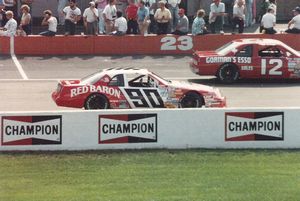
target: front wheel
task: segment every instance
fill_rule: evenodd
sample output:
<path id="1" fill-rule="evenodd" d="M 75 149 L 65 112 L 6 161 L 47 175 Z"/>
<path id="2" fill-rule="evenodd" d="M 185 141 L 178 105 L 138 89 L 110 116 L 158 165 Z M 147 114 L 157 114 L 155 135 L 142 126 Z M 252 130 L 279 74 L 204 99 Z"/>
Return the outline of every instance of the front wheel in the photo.
<path id="1" fill-rule="evenodd" d="M 204 104 L 203 97 L 198 94 L 194 92 L 190 92 L 188 93 L 181 99 L 179 107 L 180 106 L 182 108 L 195 108 L 202 107 Z"/>
<path id="2" fill-rule="evenodd" d="M 100 94 L 93 94 L 89 96 L 86 101 L 84 107 L 86 110 L 97 109 L 108 109 L 109 107 L 109 103 L 107 99 L 104 95 Z"/>
<path id="3" fill-rule="evenodd" d="M 236 66 L 232 64 L 225 64 L 221 66 L 217 74 L 217 78 L 223 83 L 230 84 L 228 83 L 232 83 L 238 80 L 239 74 L 238 70 Z"/>

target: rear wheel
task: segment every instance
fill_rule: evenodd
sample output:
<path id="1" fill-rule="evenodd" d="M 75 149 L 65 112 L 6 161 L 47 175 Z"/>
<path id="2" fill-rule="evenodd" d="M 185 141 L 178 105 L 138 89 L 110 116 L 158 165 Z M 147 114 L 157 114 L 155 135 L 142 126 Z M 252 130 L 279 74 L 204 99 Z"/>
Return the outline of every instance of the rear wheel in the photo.
<path id="1" fill-rule="evenodd" d="M 107 99 L 104 95 L 100 94 L 93 94 L 89 96 L 86 100 L 84 107 L 86 110 L 97 109 L 108 109 L 109 107 L 109 103 Z"/>
<path id="2" fill-rule="evenodd" d="M 231 83 L 236 82 L 239 77 L 239 73 L 237 67 L 233 64 L 228 63 L 223 65 L 222 65 L 219 70 L 217 74 L 217 78 L 223 83 L 227 83 L 227 84 Z"/>
<path id="3" fill-rule="evenodd" d="M 202 107 L 204 105 L 204 101 L 202 96 L 197 93 L 193 92 L 191 92 L 187 93 L 181 100 L 180 103 L 180 107 L 183 108 L 195 108 Z"/>

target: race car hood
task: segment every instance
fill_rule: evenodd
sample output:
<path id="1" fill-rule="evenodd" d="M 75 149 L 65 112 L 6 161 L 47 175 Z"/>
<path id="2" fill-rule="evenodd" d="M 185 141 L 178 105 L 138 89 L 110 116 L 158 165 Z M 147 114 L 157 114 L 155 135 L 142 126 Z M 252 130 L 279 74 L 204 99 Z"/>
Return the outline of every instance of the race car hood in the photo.
<path id="1" fill-rule="evenodd" d="M 184 89 L 191 90 L 200 91 L 215 92 L 214 88 L 206 85 L 191 83 L 192 82 L 178 81 L 172 81 L 170 85 L 171 87 Z"/>

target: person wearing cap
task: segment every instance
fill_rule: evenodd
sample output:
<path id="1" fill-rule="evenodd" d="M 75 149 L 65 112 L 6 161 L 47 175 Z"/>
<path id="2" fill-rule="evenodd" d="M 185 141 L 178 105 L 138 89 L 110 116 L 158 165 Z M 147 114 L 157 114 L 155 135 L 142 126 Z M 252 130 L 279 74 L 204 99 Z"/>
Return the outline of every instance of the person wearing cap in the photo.
<path id="1" fill-rule="evenodd" d="M 178 24 L 177 22 L 176 30 L 171 34 L 180 35 L 187 35 L 189 30 L 189 21 L 186 15 L 185 14 L 185 10 L 181 8 L 178 13 L 179 15 Z"/>
<path id="2" fill-rule="evenodd" d="M 294 17 L 290 20 L 288 24 L 288 29 L 284 32 L 289 33 L 300 34 L 300 7 L 296 7 L 293 11 L 294 13 Z M 293 25 L 293 28 L 290 27 Z"/>
<path id="3" fill-rule="evenodd" d="M 157 22 L 157 29 L 158 27 L 157 33 L 158 35 L 163 34 L 167 34 L 168 32 L 168 28 L 170 20 L 172 19 L 170 11 L 165 6 L 165 1 L 159 1 L 158 3 L 159 7 L 156 11 L 154 17 Z"/>
<path id="4" fill-rule="evenodd" d="M 172 32 L 176 29 L 180 15 L 179 17 L 179 5 L 181 2 L 181 0 L 168 0 L 168 9 L 170 10 L 172 18 L 170 21 L 171 30 Z"/>
<path id="5" fill-rule="evenodd" d="M 0 27 L 0 36 L 15 36 L 17 28 L 17 24 L 16 20 L 13 19 L 14 14 L 13 13 L 12 11 L 6 11 L 6 13 L 5 14 L 8 20 L 6 23 L 4 27 Z"/>
<path id="6" fill-rule="evenodd" d="M 264 15 L 263 16 L 261 22 L 261 26 L 263 27 L 262 30 L 263 28 L 263 33 L 268 34 L 273 34 L 277 33 L 275 29 L 274 28 L 276 24 L 276 18 L 274 14 L 274 9 L 271 7 L 269 7 L 266 14 Z"/>
<path id="7" fill-rule="evenodd" d="M 42 22 L 41 25 L 44 26 L 48 26 L 48 30 L 40 33 L 39 35 L 46 36 L 55 36 L 57 31 L 57 19 L 53 16 L 52 15 L 52 11 L 50 10 L 46 10 L 42 13 L 44 13 L 44 17 Z"/>
<path id="8" fill-rule="evenodd" d="M 75 35 L 76 27 L 77 22 L 80 20 L 81 16 L 81 11 L 76 5 L 76 1 L 74 0 L 69 0 L 69 6 L 65 7 L 63 10 L 63 11 L 65 14 L 65 35 Z"/>
<path id="9" fill-rule="evenodd" d="M 210 26 L 211 30 L 211 33 L 215 34 L 217 30 L 218 31 L 222 34 L 224 33 L 223 29 L 224 21 L 224 16 L 228 15 L 225 12 L 225 4 L 220 1 L 222 0 L 213 0 L 213 2 L 210 6 L 209 21 Z"/>
<path id="10" fill-rule="evenodd" d="M 95 7 L 95 2 L 91 1 L 90 3 L 89 1 L 89 7 L 85 9 L 83 15 L 83 19 L 85 30 L 87 35 L 98 35 L 98 11 Z"/>

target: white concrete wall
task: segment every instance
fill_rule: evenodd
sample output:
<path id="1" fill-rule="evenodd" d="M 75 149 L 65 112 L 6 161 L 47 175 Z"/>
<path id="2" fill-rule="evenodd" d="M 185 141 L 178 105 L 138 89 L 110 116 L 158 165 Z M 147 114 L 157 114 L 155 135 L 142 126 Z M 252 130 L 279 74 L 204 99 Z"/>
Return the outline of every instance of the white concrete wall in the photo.
<path id="1" fill-rule="evenodd" d="M 286 109 L 282 108 L 258 109 L 251 108 L 247 109 L 171 109 L 121 110 L 89 111 L 44 112 L 18 113 L 11 112 L 0 114 L 1 122 L 0 151 L 9 150 L 80 150 L 103 149 L 122 149 L 161 148 L 175 149 L 198 148 L 300 148 L 300 126 L 297 120 L 300 115 L 300 108 L 292 108 Z M 59 116 L 61 116 L 61 133 L 57 134 L 36 132 L 39 134 L 27 135 L 28 130 L 21 130 L 27 126 L 42 126 L 56 125 L 60 124 L 60 120 Z M 263 128 L 250 131 L 244 128 L 244 131 L 230 131 L 228 126 L 231 121 L 231 129 L 235 122 L 245 122 L 249 125 L 254 122 L 269 125 L 269 129 Z M 151 129 L 139 131 L 136 130 L 126 134 L 120 134 L 121 130 L 117 131 L 117 126 L 123 124 L 133 126 L 150 125 L 155 126 Z M 107 131 L 108 125 L 114 125 L 115 132 L 102 134 L 103 124 Z M 140 137 L 141 142 L 129 143 L 126 136 L 135 136 Z M 38 140 L 31 140 L 31 138 L 46 139 L 59 144 L 52 144 L 48 142 L 42 145 L 34 144 L 41 142 Z M 99 144 L 99 134 L 101 139 L 119 140 L 114 143 L 107 141 L 101 141 Z M 248 134 L 263 134 L 263 136 L 254 138 L 250 136 L 247 137 Z M 228 138 L 235 135 L 237 141 L 230 141 L 231 138 L 226 140 L 226 134 Z M 42 121 L 42 118 L 54 117 L 52 120 L 46 120 Z M 279 127 L 275 130 L 274 123 L 278 123 Z M 116 139 L 122 137 L 124 139 Z"/>

